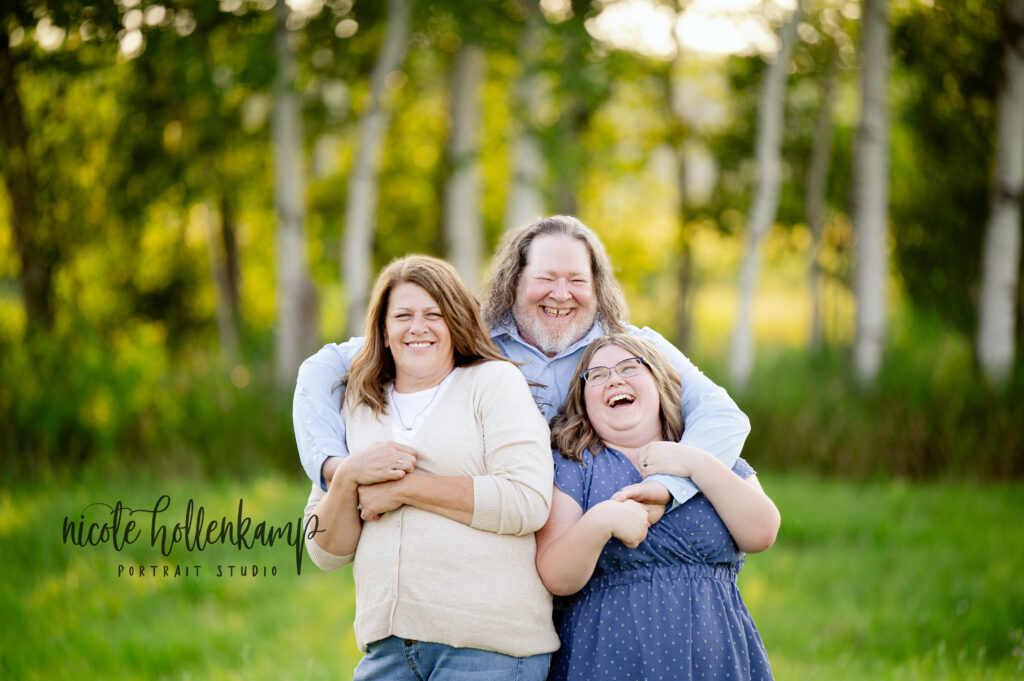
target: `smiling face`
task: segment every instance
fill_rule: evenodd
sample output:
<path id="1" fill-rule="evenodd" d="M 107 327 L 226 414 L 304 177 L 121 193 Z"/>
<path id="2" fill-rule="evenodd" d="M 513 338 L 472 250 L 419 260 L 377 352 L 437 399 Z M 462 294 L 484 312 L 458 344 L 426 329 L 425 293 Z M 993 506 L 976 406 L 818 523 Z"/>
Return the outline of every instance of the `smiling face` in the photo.
<path id="1" fill-rule="evenodd" d="M 584 402 L 588 418 L 598 436 L 608 445 L 618 448 L 633 448 L 662 439 L 662 427 L 660 417 L 660 399 L 656 382 L 649 368 L 645 365 L 634 375 L 624 379 L 613 368 L 606 383 L 598 385 L 584 384 Z M 621 361 L 636 355 L 617 345 L 608 345 L 596 350 L 588 364 L 588 369 L 601 366 L 612 368 Z"/>
<path id="2" fill-rule="evenodd" d="M 549 356 L 557 355 L 584 336 L 595 322 L 595 307 L 590 254 L 585 243 L 577 239 L 561 235 L 541 235 L 533 240 L 527 252 L 526 264 L 520 275 L 513 312 L 514 319 L 522 338 Z"/>
<path id="3" fill-rule="evenodd" d="M 436 385 L 454 369 L 453 347 L 450 331 L 439 306 L 426 290 L 416 284 L 405 282 L 397 285 L 390 292 L 385 320 L 385 346 L 390 349 L 396 367 L 395 390 L 404 393 L 427 389 Z"/>

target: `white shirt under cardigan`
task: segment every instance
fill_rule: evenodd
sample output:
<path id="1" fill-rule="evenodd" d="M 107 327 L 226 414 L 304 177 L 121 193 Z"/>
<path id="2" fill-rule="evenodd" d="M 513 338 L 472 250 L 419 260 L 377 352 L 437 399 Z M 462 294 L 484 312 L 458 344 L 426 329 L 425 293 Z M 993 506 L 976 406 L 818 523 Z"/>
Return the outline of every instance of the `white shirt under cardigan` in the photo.
<path id="1" fill-rule="evenodd" d="M 551 621 L 551 599 L 535 569 L 536 544 L 534 534 L 547 520 L 553 481 L 553 471 L 547 424 L 535 406 L 523 374 L 512 363 L 492 361 L 455 369 L 451 380 L 424 417 L 412 444 L 417 453 L 416 472 L 445 476 L 472 476 L 474 485 L 474 512 L 471 526 L 410 506 L 404 506 L 364 524 L 355 556 L 332 556 L 308 538 L 305 545 L 313 562 L 327 571 L 354 561 L 356 592 L 355 638 L 359 648 L 365 652 L 369 643 L 391 636 L 487 650 L 519 657 L 551 652 L 560 646 Z M 391 421 L 387 413 L 378 419 L 364 404 L 344 413 L 348 451 L 359 451 L 373 443 L 392 439 Z M 306 516 L 325 493 L 314 483 L 306 509 Z M 318 523 L 322 529 L 330 518 L 321 518 Z"/>

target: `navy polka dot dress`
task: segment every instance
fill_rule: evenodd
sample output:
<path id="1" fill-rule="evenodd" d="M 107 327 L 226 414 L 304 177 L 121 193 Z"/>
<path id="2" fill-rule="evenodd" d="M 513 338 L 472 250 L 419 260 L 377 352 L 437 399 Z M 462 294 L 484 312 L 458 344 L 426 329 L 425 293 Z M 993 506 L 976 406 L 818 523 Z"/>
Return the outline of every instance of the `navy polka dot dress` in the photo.
<path id="1" fill-rule="evenodd" d="M 549 680 L 590 681 L 602 679 L 658 681 L 677 680 L 753 681 L 773 679 L 762 641 L 736 586 L 736 578 L 745 558 L 707 498 L 700 494 L 662 517 L 649 531 L 646 539 L 637 549 L 629 549 L 613 537 L 604 548 L 588 585 L 566 601 L 560 627 L 561 649 L 555 654 Z M 642 481 L 640 474 L 624 454 L 608 448 L 596 456 L 585 450 L 582 465 L 555 454 L 557 488 L 574 498 L 585 512 L 624 486 Z M 745 478 L 755 473 L 741 458 L 732 471 Z"/>

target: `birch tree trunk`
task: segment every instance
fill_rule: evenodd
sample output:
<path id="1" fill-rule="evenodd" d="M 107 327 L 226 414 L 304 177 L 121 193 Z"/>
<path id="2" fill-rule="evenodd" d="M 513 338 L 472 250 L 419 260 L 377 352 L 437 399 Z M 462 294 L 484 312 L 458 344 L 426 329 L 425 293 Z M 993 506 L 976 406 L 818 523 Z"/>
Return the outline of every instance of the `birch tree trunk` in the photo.
<path id="1" fill-rule="evenodd" d="M 522 70 L 514 86 L 513 103 L 513 135 L 510 143 L 511 157 L 511 182 L 506 200 L 504 215 L 504 227 L 506 231 L 530 223 L 544 213 L 544 201 L 541 189 L 541 181 L 544 171 L 544 160 L 541 144 L 536 134 L 534 117 L 539 105 L 539 85 L 533 72 L 538 56 L 543 28 L 545 22 L 536 3 L 528 0 L 525 4 L 529 15 L 517 46 L 518 62 Z"/>
<path id="2" fill-rule="evenodd" d="M 680 348 L 689 347 L 693 330 L 693 319 L 697 287 L 690 230 L 687 226 L 686 216 L 688 167 L 686 154 L 681 141 L 675 151 L 677 192 L 676 207 L 679 222 L 678 243 L 678 257 L 675 273 L 677 285 L 677 300 L 675 314 L 675 322 L 676 338 Z"/>
<path id="3" fill-rule="evenodd" d="M 315 304 L 310 300 L 315 297 L 310 279 L 305 228 L 305 191 L 303 178 L 301 113 L 298 98 L 294 90 L 295 59 L 286 24 L 289 10 L 285 2 L 278 2 L 276 10 L 275 51 L 277 62 L 277 74 L 275 79 L 271 134 L 274 153 L 274 188 L 277 225 L 275 236 L 276 307 L 275 352 L 275 382 L 282 387 L 293 386 L 299 365 L 311 349 L 315 327 Z"/>
<path id="4" fill-rule="evenodd" d="M 1013 368 L 1015 351 L 1016 298 L 1018 290 L 1021 243 L 1020 204 L 1024 188 L 1024 0 L 1014 0 L 1008 5 L 1004 35 L 1004 80 L 999 94 L 997 116 L 996 163 L 993 176 L 989 216 L 985 230 L 981 267 L 982 277 L 979 304 L 976 350 L 979 363 L 987 381 L 994 386 L 1004 385 Z"/>
<path id="5" fill-rule="evenodd" d="M 827 202 L 827 182 L 831 162 L 834 131 L 832 114 L 837 66 L 835 47 L 833 43 L 821 88 L 821 102 L 814 128 L 812 154 L 808 167 L 805 185 L 805 196 L 806 218 L 811 237 L 808 282 L 811 304 L 811 312 L 808 331 L 808 344 L 811 352 L 818 352 L 824 347 L 824 328 L 822 310 L 821 282 L 822 276 L 821 258 L 822 242 Z"/>
<path id="6" fill-rule="evenodd" d="M 343 266 L 343 281 L 347 297 L 346 331 L 351 335 L 361 335 L 367 305 L 371 280 L 373 235 L 377 216 L 379 174 L 382 161 L 382 149 L 391 118 L 391 111 L 384 101 L 387 74 L 399 69 L 405 57 L 410 29 L 411 0 L 388 0 L 386 30 L 379 54 L 370 76 L 369 102 L 359 118 L 355 155 L 348 180 L 341 262 Z"/>
<path id="7" fill-rule="evenodd" d="M 856 242 L 855 292 L 856 302 L 856 334 L 854 350 L 855 371 L 859 380 L 866 384 L 873 383 L 881 365 L 886 331 L 888 262 L 888 212 L 890 133 L 888 94 L 890 39 L 888 23 L 888 0 L 863 0 L 861 38 L 862 72 L 862 112 L 855 145 L 852 221 Z"/>
<path id="8" fill-rule="evenodd" d="M 686 217 L 687 199 L 687 156 L 685 146 L 687 138 L 687 124 L 680 85 L 684 48 L 677 31 L 672 32 L 677 54 L 661 74 L 663 91 L 666 97 L 669 120 L 666 142 L 671 146 L 675 164 L 675 211 L 679 225 L 678 238 L 678 257 L 675 269 L 676 287 L 675 327 L 677 344 L 682 348 L 688 347 L 691 338 L 693 311 L 695 299 L 692 250 Z M 679 17 L 680 8 L 673 2 L 673 8 Z"/>
<path id="9" fill-rule="evenodd" d="M 796 39 L 796 29 L 802 15 L 803 0 L 780 32 L 780 51 L 766 71 L 760 98 L 756 146 L 757 183 L 748 223 L 746 247 L 741 266 L 738 312 L 730 349 L 730 374 L 734 384 L 741 388 L 748 382 L 754 364 L 754 342 L 752 324 L 753 299 L 761 263 L 760 243 L 774 222 L 777 212 L 781 188 L 781 155 L 785 93 L 788 76 L 788 66 Z"/>
<path id="10" fill-rule="evenodd" d="M 453 57 L 451 95 L 451 124 L 448 149 L 449 173 L 444 195 L 444 232 L 446 236 L 449 258 L 471 290 L 477 290 L 483 246 L 483 230 L 481 210 L 481 193 L 480 146 L 481 112 L 480 91 L 486 76 L 486 54 L 483 47 L 467 41 L 458 49 Z"/>

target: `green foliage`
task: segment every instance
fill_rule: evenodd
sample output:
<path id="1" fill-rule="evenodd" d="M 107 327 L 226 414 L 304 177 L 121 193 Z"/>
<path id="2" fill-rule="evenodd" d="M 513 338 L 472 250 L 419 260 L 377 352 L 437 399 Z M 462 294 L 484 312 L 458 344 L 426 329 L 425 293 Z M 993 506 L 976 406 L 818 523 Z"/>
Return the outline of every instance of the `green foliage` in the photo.
<path id="1" fill-rule="evenodd" d="M 893 52 L 902 68 L 894 79 L 894 150 L 891 195 L 895 257 L 909 296 L 919 305 L 935 311 L 960 331 L 974 328 L 974 293 L 979 274 L 982 234 L 988 210 L 995 138 L 995 103 L 1002 74 L 1000 28 L 1002 2 L 995 0 L 968 2 L 949 0 L 936 2 L 933 10 L 919 5 L 893 28 Z"/>
<path id="2" fill-rule="evenodd" d="M 858 477 L 893 475 L 921 478 L 956 476 L 1002 479 L 1024 476 L 1024 372 L 1018 371 L 1004 391 L 991 391 L 978 379 L 968 339 L 946 330 L 938 317 L 907 314 L 898 320 L 878 383 L 871 390 L 858 386 L 843 350 L 834 348 L 817 358 L 796 350 L 779 350 L 763 354 L 747 392 L 736 398 L 752 421 L 752 433 L 745 448 L 746 455 L 760 464 L 789 469 Z"/>
<path id="3" fill-rule="evenodd" d="M 67 337 L 33 334 L 22 341 L 0 340 L 0 448 L 4 453 L 0 466 L 7 477 L 36 477 L 58 471 L 78 471 L 88 461 L 113 470 L 145 467 L 160 470 L 230 471 L 245 467 L 294 465 L 294 440 L 291 433 L 290 396 L 272 389 L 266 356 L 249 356 L 233 366 L 225 366 L 213 355 L 188 346 L 175 355 L 168 350 L 162 325 L 140 322 L 105 339 L 84 324 Z"/>

